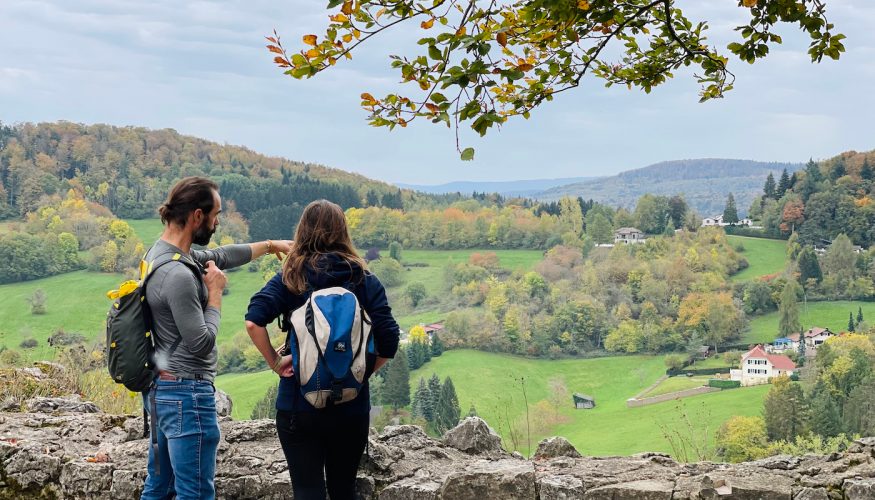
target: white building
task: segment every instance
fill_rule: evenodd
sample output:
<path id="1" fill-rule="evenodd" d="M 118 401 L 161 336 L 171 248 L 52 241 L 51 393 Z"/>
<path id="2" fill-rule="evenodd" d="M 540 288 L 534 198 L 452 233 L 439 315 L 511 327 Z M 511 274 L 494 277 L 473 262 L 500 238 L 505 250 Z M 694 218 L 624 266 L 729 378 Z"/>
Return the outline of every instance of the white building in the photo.
<path id="1" fill-rule="evenodd" d="M 732 225 L 723 221 L 723 214 L 711 217 L 707 217 L 703 219 L 702 223 L 702 227 L 715 226 L 723 227 L 727 226 Z M 752 220 L 749 218 L 743 218 L 733 225 L 740 226 L 752 226 Z"/>
<path id="2" fill-rule="evenodd" d="M 615 244 L 634 244 L 643 243 L 646 241 L 644 233 L 636 228 L 624 227 L 615 231 Z"/>
<path id="3" fill-rule="evenodd" d="M 741 381 L 742 386 L 747 386 L 768 383 L 770 379 L 782 375 L 792 375 L 796 369 L 795 363 L 787 356 L 775 354 L 767 354 L 760 345 L 757 345 L 743 356 L 741 362 L 741 368 L 737 370 L 731 370 L 731 379 Z"/>

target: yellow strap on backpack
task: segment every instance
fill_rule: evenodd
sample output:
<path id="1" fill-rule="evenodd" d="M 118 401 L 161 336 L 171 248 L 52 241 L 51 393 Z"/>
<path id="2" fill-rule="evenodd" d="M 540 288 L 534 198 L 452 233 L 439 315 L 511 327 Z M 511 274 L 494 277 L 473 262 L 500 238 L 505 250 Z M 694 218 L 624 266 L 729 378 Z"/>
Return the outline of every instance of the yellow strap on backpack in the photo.
<path id="1" fill-rule="evenodd" d="M 137 290 L 139 286 L 139 282 L 134 280 L 128 280 L 121 284 L 118 290 L 112 290 L 107 292 L 107 297 L 111 300 L 115 300 L 119 298 L 123 297 Z"/>

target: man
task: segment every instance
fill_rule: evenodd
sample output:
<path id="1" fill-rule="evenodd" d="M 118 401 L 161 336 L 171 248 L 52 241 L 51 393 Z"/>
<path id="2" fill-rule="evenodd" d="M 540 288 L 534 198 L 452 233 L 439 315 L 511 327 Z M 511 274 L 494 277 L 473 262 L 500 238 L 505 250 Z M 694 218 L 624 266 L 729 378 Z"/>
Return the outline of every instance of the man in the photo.
<path id="1" fill-rule="evenodd" d="M 159 211 L 165 230 L 146 255 L 145 262 L 171 261 L 155 268 L 146 288 L 146 298 L 151 310 L 155 349 L 156 381 L 144 400 L 152 421 L 148 468 L 142 499 L 176 498 L 181 499 L 211 499 L 215 497 L 214 478 L 219 432 L 213 383 L 217 364 L 216 339 L 219 325 L 222 295 L 227 279 L 222 270 L 239 266 L 271 252 L 279 258 L 291 249 L 291 241 L 271 241 L 223 246 L 212 250 L 192 250 L 192 244 L 206 246 L 216 229 L 222 208 L 217 184 L 205 178 L 189 177 L 177 182 Z"/>

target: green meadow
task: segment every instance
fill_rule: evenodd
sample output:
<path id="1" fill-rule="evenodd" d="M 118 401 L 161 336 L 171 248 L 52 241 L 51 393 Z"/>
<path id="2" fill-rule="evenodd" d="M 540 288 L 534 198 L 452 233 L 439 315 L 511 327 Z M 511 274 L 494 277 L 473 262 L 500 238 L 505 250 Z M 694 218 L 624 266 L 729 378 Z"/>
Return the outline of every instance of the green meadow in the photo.
<path id="1" fill-rule="evenodd" d="M 787 259 L 786 250 L 786 242 L 782 240 L 777 240 L 730 235 L 726 237 L 732 245 L 740 243 L 745 247 L 742 254 L 749 263 L 749 267 L 730 277 L 734 281 L 743 281 L 778 272 L 784 268 Z"/>
<path id="2" fill-rule="evenodd" d="M 799 304 L 799 318 L 805 330 L 814 326 L 828 328 L 836 334 L 847 330 L 850 312 L 856 319 L 858 308 L 862 307 L 864 318 L 870 325 L 875 318 L 875 303 L 856 301 L 832 301 L 828 302 L 811 302 Z M 778 337 L 779 319 L 779 313 L 775 311 L 764 315 L 755 317 L 750 321 L 749 329 L 743 336 L 742 341 L 749 343 L 760 343 L 771 342 Z"/>
<path id="3" fill-rule="evenodd" d="M 626 400 L 647 387 L 666 371 L 661 356 L 631 356 L 569 360 L 540 360 L 467 350 L 456 350 L 447 352 L 411 373 L 411 391 L 415 390 L 421 377 L 427 379 L 435 372 L 441 379 L 450 376 L 456 389 L 462 414 L 466 415 L 471 407 L 505 438 L 505 445 L 510 447 L 508 423 L 524 422 L 528 400 L 530 422 L 534 430 L 541 416 L 537 408 L 538 402 L 550 398 L 548 383 L 552 378 L 561 380 L 570 393 L 579 392 L 594 397 L 597 406 L 591 410 L 575 410 L 569 394 L 566 406 L 560 412 L 566 422 L 531 432 L 532 448 L 541 439 L 550 435 L 560 435 L 570 440 L 581 453 L 598 456 L 625 455 L 646 451 L 672 452 L 660 426 L 676 427 L 684 414 L 708 427 L 712 438 L 721 424 L 734 415 L 759 415 L 768 386 L 736 389 L 638 408 L 626 408 Z M 221 375 L 217 380 L 217 385 L 234 399 L 234 415 L 247 419 L 255 404 L 277 378 L 271 371 L 257 373 Z M 703 385 L 703 380 L 674 376 L 656 388 L 649 396 Z M 519 448 L 522 453 L 529 453 L 528 438 L 524 433 Z"/>

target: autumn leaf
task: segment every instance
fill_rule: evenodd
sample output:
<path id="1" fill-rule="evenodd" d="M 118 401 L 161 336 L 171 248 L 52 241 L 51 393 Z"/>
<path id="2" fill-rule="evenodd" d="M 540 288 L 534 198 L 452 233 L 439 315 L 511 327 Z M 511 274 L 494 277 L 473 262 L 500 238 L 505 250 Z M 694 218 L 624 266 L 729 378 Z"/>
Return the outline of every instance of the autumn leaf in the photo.
<path id="1" fill-rule="evenodd" d="M 315 46 L 317 42 L 317 36 L 312 34 L 308 34 L 310 35 L 304 35 L 303 37 L 303 41 L 306 45 Z"/>
<path id="2" fill-rule="evenodd" d="M 757 0 L 742 0 L 742 3 L 744 7 L 748 7 L 748 8 L 756 6 L 757 2 Z"/>
<path id="3" fill-rule="evenodd" d="M 349 19 L 346 15 L 341 13 L 342 14 L 337 14 L 329 17 L 332 22 L 343 23 L 349 21 Z"/>
<path id="4" fill-rule="evenodd" d="M 589 1 L 585 0 L 579 0 L 578 3 L 578 8 L 581 10 L 585 10 L 583 11 L 589 10 L 590 6 L 590 5 Z"/>
<path id="5" fill-rule="evenodd" d="M 499 32 L 496 36 L 496 40 L 502 47 L 506 46 L 507 42 L 507 36 L 505 32 Z"/>
<path id="6" fill-rule="evenodd" d="M 527 72 L 533 69 L 534 67 L 533 65 L 528 63 L 524 63 L 517 66 L 517 67 L 520 71 Z"/>
<path id="7" fill-rule="evenodd" d="M 306 56 L 308 60 L 319 56 L 319 52 L 316 48 L 308 50 L 305 54 L 305 58 Z"/>
<path id="8" fill-rule="evenodd" d="M 345 1 L 341 9 L 342 14 L 351 15 L 353 8 L 352 2 L 350 1 Z"/>
<path id="9" fill-rule="evenodd" d="M 429 109 L 431 112 L 435 113 L 439 112 L 439 108 L 437 105 L 430 103 L 425 103 L 425 107 Z"/>
<path id="10" fill-rule="evenodd" d="M 281 67 L 287 67 L 291 66 L 291 65 L 287 60 L 280 56 L 278 56 L 274 58 L 274 62 L 280 66 Z"/>
<path id="11" fill-rule="evenodd" d="M 279 54 L 283 54 L 283 50 L 278 47 L 273 45 L 267 45 L 266 47 L 268 48 L 270 52 Z"/>
<path id="12" fill-rule="evenodd" d="M 366 93 L 362 93 L 360 97 L 361 97 L 362 101 L 367 101 L 372 103 L 376 103 L 376 99 L 369 93 L 365 92 Z"/>
<path id="13" fill-rule="evenodd" d="M 426 30 L 431 28 L 434 25 L 435 19 L 433 18 L 430 19 L 422 22 L 420 26 L 421 26 L 421 28 Z"/>
<path id="14" fill-rule="evenodd" d="M 348 43 L 353 39 L 352 35 L 347 33 L 348 34 L 344 34 L 342 37 L 343 42 Z"/>
<path id="15" fill-rule="evenodd" d="M 272 37 L 265 37 L 265 39 L 274 44 L 277 44 L 278 42 L 276 38 Z"/>
<path id="16" fill-rule="evenodd" d="M 467 31 L 466 26 L 462 26 L 455 32 L 456 36 L 463 36 L 465 35 Z"/>

